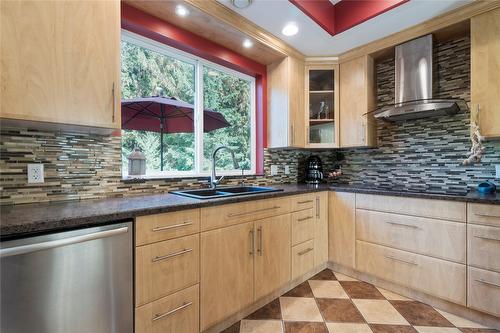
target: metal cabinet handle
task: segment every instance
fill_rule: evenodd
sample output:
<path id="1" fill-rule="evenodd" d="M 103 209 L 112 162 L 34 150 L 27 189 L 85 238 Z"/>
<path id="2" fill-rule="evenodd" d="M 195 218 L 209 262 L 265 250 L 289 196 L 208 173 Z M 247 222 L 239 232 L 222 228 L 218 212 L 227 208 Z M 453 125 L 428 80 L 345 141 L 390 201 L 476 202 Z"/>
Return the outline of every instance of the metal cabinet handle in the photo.
<path id="1" fill-rule="evenodd" d="M 184 303 L 180 306 L 174 309 L 162 314 L 156 314 L 152 319 L 152 321 L 155 321 L 161 319 L 165 317 L 173 314 L 192 305 L 193 303 L 191 302 L 187 302 L 189 303 Z"/>
<path id="2" fill-rule="evenodd" d="M 298 204 L 301 204 L 312 203 L 315 201 L 311 200 L 306 200 L 304 201 L 299 201 Z"/>
<path id="3" fill-rule="evenodd" d="M 390 256 L 384 256 L 385 258 L 399 262 L 411 265 L 418 266 L 418 264 L 414 262 L 404 260 L 400 259 Z"/>
<path id="4" fill-rule="evenodd" d="M 407 224 L 396 222 L 389 221 L 385 223 L 398 226 L 402 226 L 410 228 L 419 229 L 421 229 L 418 226 Z"/>
<path id="5" fill-rule="evenodd" d="M 272 206 L 274 207 L 265 208 L 248 212 L 236 213 L 231 213 L 226 216 L 230 217 L 236 217 L 241 216 L 258 213 L 281 208 L 280 206 Z"/>
<path id="6" fill-rule="evenodd" d="M 312 251 L 314 249 L 312 248 L 308 248 L 300 252 L 298 252 L 298 255 L 301 256 L 307 253 Z"/>
<path id="7" fill-rule="evenodd" d="M 249 232 L 249 233 L 251 240 L 251 244 L 249 253 L 250 255 L 254 255 L 255 253 L 255 233 L 253 227 Z"/>
<path id="8" fill-rule="evenodd" d="M 316 197 L 316 218 L 319 219 L 320 217 L 320 198 L 318 197 Z"/>
<path id="9" fill-rule="evenodd" d="M 114 124 L 115 120 L 116 104 L 115 87 L 115 82 L 113 82 L 112 87 L 112 96 L 113 100 L 112 111 L 112 121 Z"/>
<path id="10" fill-rule="evenodd" d="M 161 256 L 157 256 L 152 259 L 152 262 L 156 262 L 168 259 L 181 255 L 188 253 L 193 251 L 193 249 L 183 249 L 183 250 L 169 254 Z"/>
<path id="11" fill-rule="evenodd" d="M 476 279 L 474 280 L 480 283 L 495 287 L 500 288 L 500 284 L 495 283 L 491 282 L 481 279 Z"/>
<path id="12" fill-rule="evenodd" d="M 492 237 L 482 236 L 478 235 L 474 235 L 474 237 L 482 239 L 496 241 L 500 241 L 500 239 Z"/>
<path id="13" fill-rule="evenodd" d="M 61 239 L 39 243 L 31 244 L 8 248 L 4 248 L 0 249 L 0 258 L 30 253 L 49 249 L 63 246 L 85 242 L 89 241 L 113 236 L 126 233 L 128 232 L 128 227 L 121 227 L 114 229 L 108 230 L 77 236 Z"/>
<path id="14" fill-rule="evenodd" d="M 494 215 L 482 213 L 473 213 L 477 216 L 484 217 L 496 218 L 500 218 L 500 215 Z"/>
<path id="15" fill-rule="evenodd" d="M 308 220 L 313 219 L 313 216 L 306 216 L 308 217 L 298 219 L 297 221 L 300 222 Z"/>
<path id="16" fill-rule="evenodd" d="M 259 241 L 259 245 L 257 249 L 257 253 L 261 256 L 263 255 L 263 239 L 262 241 L 263 227 L 261 226 L 257 228 L 257 232 Z"/>
<path id="17" fill-rule="evenodd" d="M 190 220 L 189 220 L 179 224 L 172 225 L 170 226 L 156 227 L 151 230 L 154 232 L 163 231 L 172 229 L 187 226 L 191 225 L 194 223 Z"/>

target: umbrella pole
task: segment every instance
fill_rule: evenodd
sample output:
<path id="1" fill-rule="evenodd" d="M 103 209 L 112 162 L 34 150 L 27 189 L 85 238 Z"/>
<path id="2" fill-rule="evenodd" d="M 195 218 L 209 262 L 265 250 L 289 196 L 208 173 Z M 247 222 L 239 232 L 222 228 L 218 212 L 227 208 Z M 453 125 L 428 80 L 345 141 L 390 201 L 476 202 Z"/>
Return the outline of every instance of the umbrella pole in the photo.
<path id="1" fill-rule="evenodd" d="M 163 141 L 164 131 L 164 109 L 163 105 L 161 105 L 160 110 L 161 114 L 160 123 L 160 170 L 163 171 L 164 159 L 163 153 L 164 149 L 163 145 L 164 145 Z"/>

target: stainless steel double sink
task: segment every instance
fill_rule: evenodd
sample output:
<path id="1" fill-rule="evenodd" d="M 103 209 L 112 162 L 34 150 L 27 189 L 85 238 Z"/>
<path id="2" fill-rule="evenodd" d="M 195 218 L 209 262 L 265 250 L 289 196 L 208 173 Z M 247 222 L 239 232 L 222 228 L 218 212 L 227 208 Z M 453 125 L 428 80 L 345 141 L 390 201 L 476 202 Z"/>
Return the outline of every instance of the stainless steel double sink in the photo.
<path id="1" fill-rule="evenodd" d="M 182 190 L 169 192 L 171 193 L 182 196 L 194 198 L 199 199 L 210 199 L 237 196 L 256 194 L 262 193 L 275 192 L 283 191 L 283 189 L 278 189 L 270 187 L 248 186 L 236 186 L 234 187 L 219 187 L 214 189 L 210 188 L 206 189 Z"/>

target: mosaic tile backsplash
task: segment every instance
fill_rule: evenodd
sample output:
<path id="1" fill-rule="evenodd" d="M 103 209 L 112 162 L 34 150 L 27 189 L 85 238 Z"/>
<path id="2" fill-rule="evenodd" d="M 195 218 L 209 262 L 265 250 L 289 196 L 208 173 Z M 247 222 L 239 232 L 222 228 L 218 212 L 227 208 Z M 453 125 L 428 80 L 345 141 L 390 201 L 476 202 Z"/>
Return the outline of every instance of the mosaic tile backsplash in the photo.
<path id="1" fill-rule="evenodd" d="M 351 183 L 356 185 L 438 191 L 451 190 L 461 192 L 483 180 L 494 179 L 494 164 L 500 164 L 500 142 L 486 142 L 486 155 L 481 164 L 465 167 L 460 164 L 470 149 L 468 121 L 469 113 L 454 116 L 392 124 L 377 122 L 379 148 L 368 149 L 328 150 L 315 151 L 284 149 L 264 151 L 264 176 L 244 176 L 246 183 L 261 184 L 295 183 L 303 178 L 303 161 L 311 154 L 319 155 L 323 161 L 325 171 L 331 170 L 338 161 L 338 151 L 346 156 L 341 162 L 344 175 L 334 182 Z M 141 183 L 122 180 L 121 169 L 120 137 L 111 136 L 87 135 L 12 128 L 1 128 L 0 133 L 0 201 L 1 205 L 24 203 L 83 199 L 165 192 L 173 189 L 198 187 L 206 184 L 206 178 L 150 180 Z M 437 97 L 455 97 L 470 101 L 470 43 L 467 37 L 435 45 L 437 64 Z M 394 59 L 387 59 L 377 65 L 378 99 L 379 105 L 392 102 L 394 97 Z M 43 163 L 45 170 L 45 184 L 27 184 L 26 168 L 28 163 Z M 273 163 L 278 165 L 278 174 L 270 177 L 270 167 Z M 241 181 L 240 177 L 229 177 L 226 184 L 235 184 Z M 290 174 L 284 175 L 284 165 L 290 165 Z"/>

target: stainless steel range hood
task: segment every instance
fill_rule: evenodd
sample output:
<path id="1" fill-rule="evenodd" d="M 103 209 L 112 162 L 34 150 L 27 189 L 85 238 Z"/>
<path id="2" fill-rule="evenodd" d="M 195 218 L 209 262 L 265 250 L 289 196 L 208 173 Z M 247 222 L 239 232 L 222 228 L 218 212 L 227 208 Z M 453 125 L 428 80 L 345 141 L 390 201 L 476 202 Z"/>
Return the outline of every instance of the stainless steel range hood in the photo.
<path id="1" fill-rule="evenodd" d="M 453 114 L 463 110 L 467 109 L 467 105 L 463 100 L 451 99 L 433 99 L 434 83 L 434 76 L 433 49 L 432 45 L 433 41 L 432 35 L 426 35 L 395 47 L 395 104 L 388 107 L 384 107 L 374 113 L 375 118 L 391 121 L 399 121 L 429 117 L 442 116 L 448 114 Z"/>

